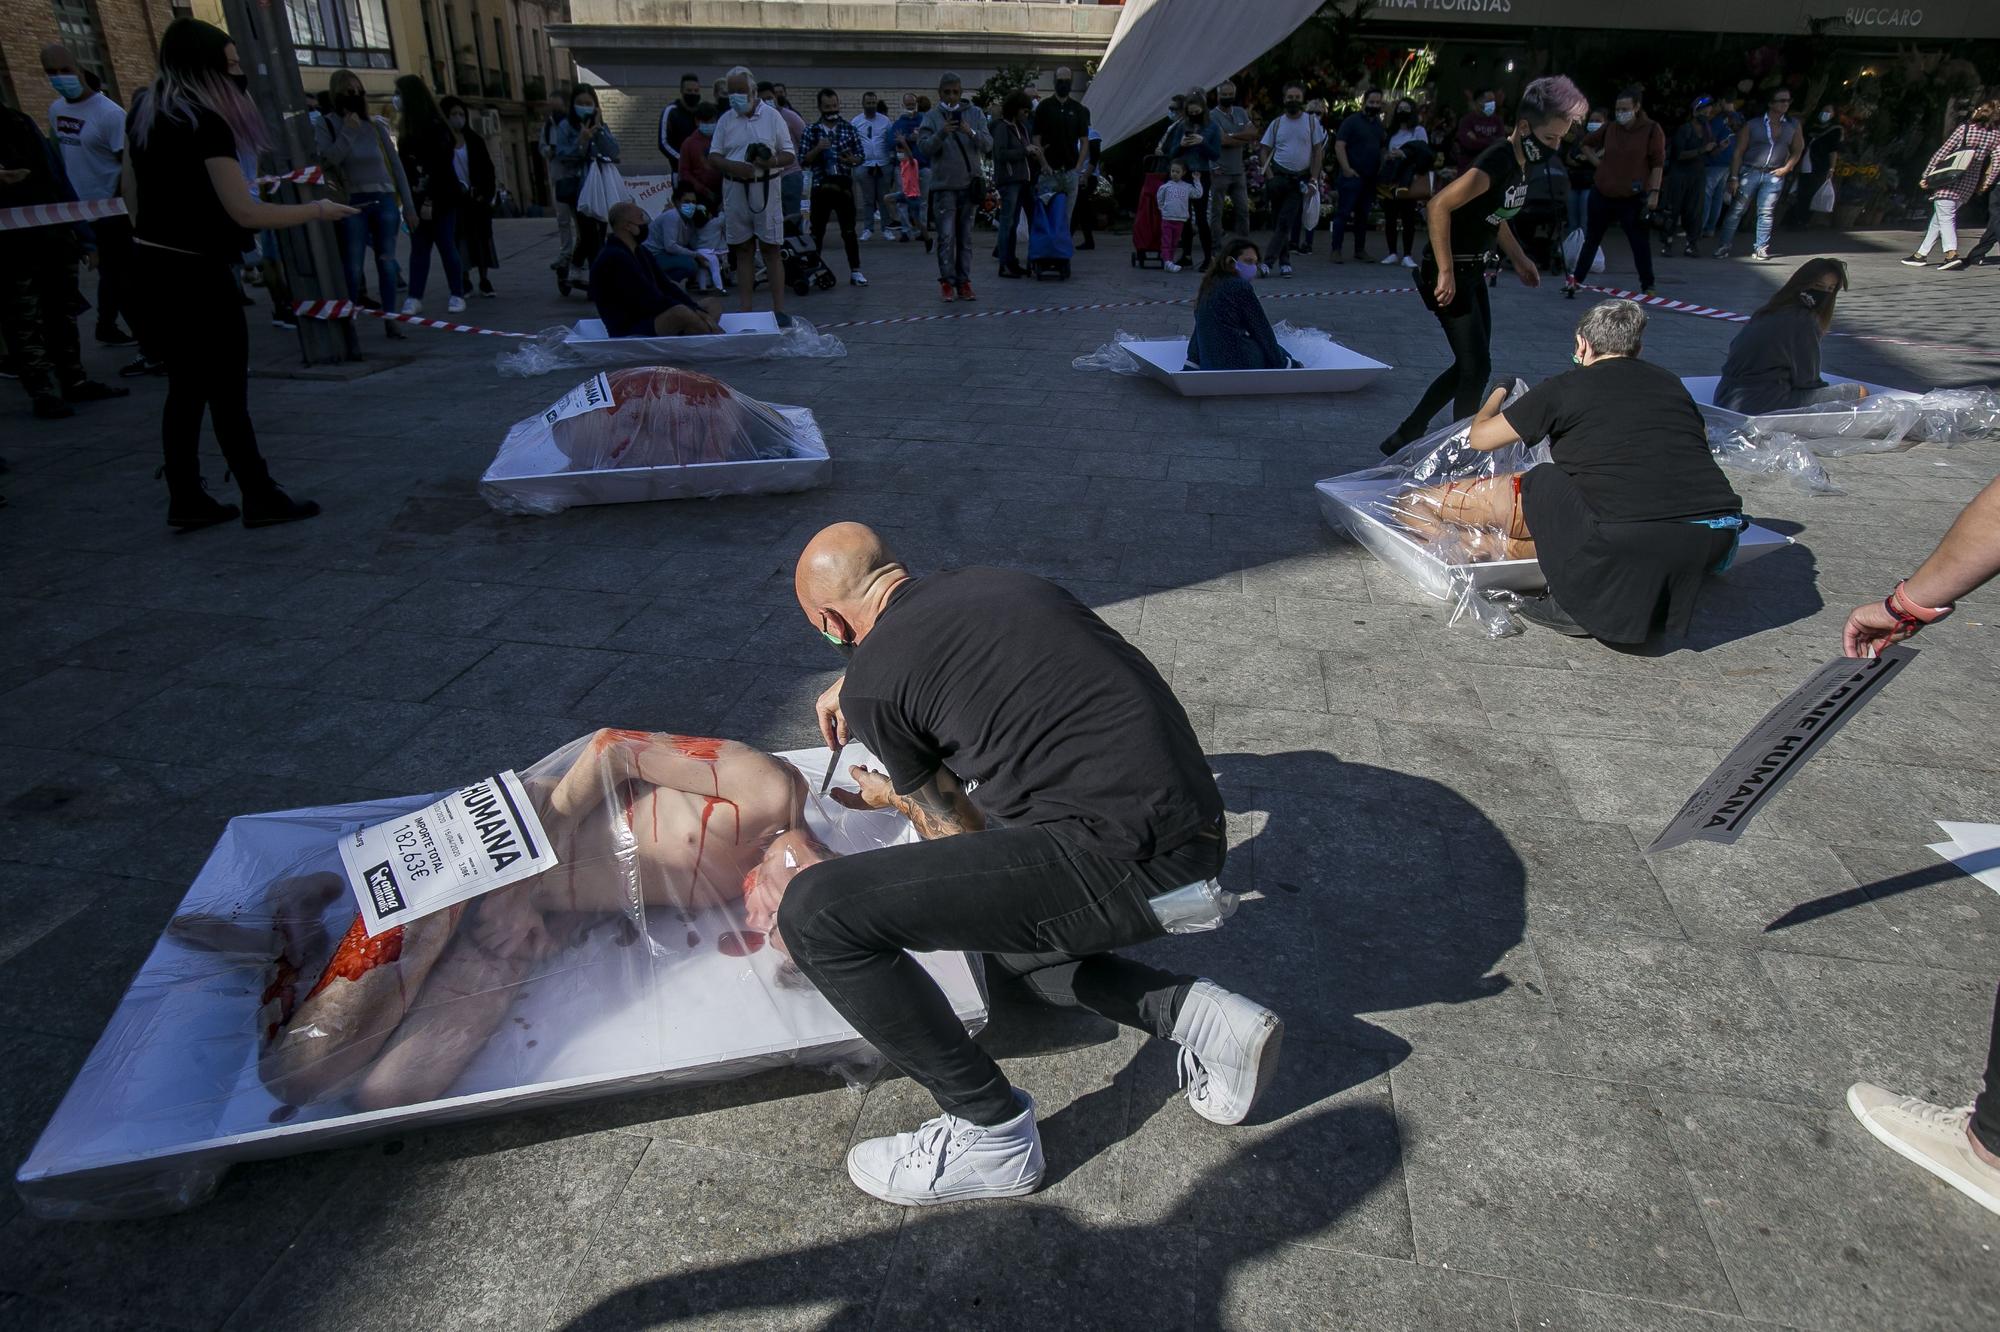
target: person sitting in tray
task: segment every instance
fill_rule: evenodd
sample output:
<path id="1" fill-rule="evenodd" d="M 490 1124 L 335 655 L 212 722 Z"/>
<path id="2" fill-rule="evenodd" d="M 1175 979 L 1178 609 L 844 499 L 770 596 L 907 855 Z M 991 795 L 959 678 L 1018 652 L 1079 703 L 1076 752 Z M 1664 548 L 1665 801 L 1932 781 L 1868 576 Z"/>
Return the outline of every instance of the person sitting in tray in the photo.
<path id="1" fill-rule="evenodd" d="M 806 780 L 785 761 L 733 741 L 600 729 L 526 771 L 522 782 L 560 863 L 546 872 L 368 937 L 358 915 L 309 992 L 287 1013 L 281 976 L 256 1016 L 264 1037 L 258 1072 L 273 1096 L 296 1106 L 344 1095 L 363 1110 L 430 1101 L 446 1093 L 504 1020 L 523 982 L 564 943 L 606 918 L 638 919 L 649 907 L 693 913 L 720 903 L 736 903 L 778 835 L 805 830 Z M 266 896 L 272 919 L 308 911 L 316 919 L 331 898 L 309 881 L 288 878 L 272 885 Z M 183 939 L 216 932 L 197 921 L 177 921 L 176 931 Z M 761 935 L 743 934 L 738 944 L 746 953 L 763 945 Z"/>
<path id="2" fill-rule="evenodd" d="M 1833 322 L 1837 294 L 1848 286 L 1846 265 L 1838 259 L 1821 257 L 1803 263 L 1733 339 L 1713 398 L 1716 405 L 1749 415 L 1792 409 L 1822 402 L 1853 401 L 1865 396 L 1865 388 L 1851 384 L 1827 385 L 1820 372 L 1820 344 Z"/>
<path id="3" fill-rule="evenodd" d="M 1484 453 L 1521 441 L 1550 440 L 1553 463 L 1528 469 L 1407 490 L 1393 499 L 1397 519 L 1414 534 L 1477 560 L 1538 558 L 1550 596 L 1520 606 L 1524 617 L 1558 631 L 1614 643 L 1638 643 L 1663 624 L 1670 634 L 1686 634 L 1702 574 L 1726 567 L 1743 524 L 1741 504 L 1708 450 L 1702 416 L 1684 386 L 1667 371 L 1638 359 L 1647 316 L 1632 300 L 1608 300 L 1589 309 L 1576 327 L 1574 359 L 1578 368 L 1546 381 L 1503 409 L 1506 389 L 1496 388 L 1474 418 L 1466 443 Z"/>
<path id="4" fill-rule="evenodd" d="M 718 334 L 723 331 L 719 322 L 720 302 L 714 298 L 699 301 L 664 273 L 643 246 L 649 228 L 645 212 L 635 204 L 625 200 L 611 207 L 609 221 L 609 239 L 592 265 L 588 290 L 610 337 L 640 337 Z"/>
<path id="5" fill-rule="evenodd" d="M 1285 368 L 1297 364 L 1279 344 L 1252 285 L 1261 259 L 1256 243 L 1239 236 L 1226 240 L 1207 267 L 1195 301 L 1195 328 L 1188 345 L 1187 360 L 1191 368 L 1208 370 Z"/>

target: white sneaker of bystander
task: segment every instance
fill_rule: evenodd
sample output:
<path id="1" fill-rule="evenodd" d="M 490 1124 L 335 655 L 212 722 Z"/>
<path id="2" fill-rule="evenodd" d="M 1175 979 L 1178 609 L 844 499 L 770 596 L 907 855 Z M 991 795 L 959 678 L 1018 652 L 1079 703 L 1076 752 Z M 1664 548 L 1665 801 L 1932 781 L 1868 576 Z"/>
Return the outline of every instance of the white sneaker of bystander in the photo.
<path id="1" fill-rule="evenodd" d="M 925 1205 L 973 1199 L 1023 1196 L 1039 1188 L 1046 1169 L 1033 1098 L 1016 1088 L 1015 1097 L 1023 1108 L 1015 1118 L 995 1127 L 983 1127 L 948 1114 L 930 1120 L 915 1131 L 867 1140 L 852 1148 L 847 1157 L 848 1172 L 855 1185 L 880 1200 L 901 1205 Z"/>

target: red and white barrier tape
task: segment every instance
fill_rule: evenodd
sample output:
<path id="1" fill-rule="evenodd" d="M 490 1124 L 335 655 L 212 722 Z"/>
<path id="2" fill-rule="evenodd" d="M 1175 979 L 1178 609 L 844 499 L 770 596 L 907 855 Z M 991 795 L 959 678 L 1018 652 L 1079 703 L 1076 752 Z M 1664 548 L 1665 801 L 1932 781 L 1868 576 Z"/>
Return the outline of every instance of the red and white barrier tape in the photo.
<path id="1" fill-rule="evenodd" d="M 1647 297 L 1643 293 L 1586 284 L 1583 289 L 1613 297 L 1634 300 L 1643 305 L 1667 309 L 1691 315 L 1736 323 L 1747 323 L 1751 316 L 1739 313 L 1656 296 Z M 1832 331 L 1827 336 L 1968 355 L 1986 360 L 2000 359 L 2000 354 L 1989 348 L 1980 348 L 1848 331 Z"/>
<path id="2" fill-rule="evenodd" d="M 0 210 L 0 231 L 23 229 L 96 220 L 102 218 L 126 215 L 126 206 L 121 198 L 108 198 L 21 206 Z M 323 183 L 326 176 L 322 167 L 312 166 L 277 175 L 258 177 L 255 183 L 261 186 L 287 182 L 307 185 Z"/>
<path id="3" fill-rule="evenodd" d="M 1190 305 L 1194 296 L 1177 298 L 1162 298 L 1037 307 L 1007 307 L 835 322 L 816 326 L 822 331 L 850 328 L 988 318 L 1005 316 L 1055 314 L 1149 307 L 1167 307 Z M 1264 299 L 1274 301 L 1318 297 L 1383 294 L 1415 294 L 1415 287 L 1399 287 L 1282 291 L 1269 293 Z"/>
<path id="4" fill-rule="evenodd" d="M 298 316 L 323 320 L 342 319 L 364 316 L 453 332 L 521 339 L 532 338 L 534 334 L 491 329 L 480 326 L 374 309 L 344 300 L 297 301 L 292 308 Z"/>

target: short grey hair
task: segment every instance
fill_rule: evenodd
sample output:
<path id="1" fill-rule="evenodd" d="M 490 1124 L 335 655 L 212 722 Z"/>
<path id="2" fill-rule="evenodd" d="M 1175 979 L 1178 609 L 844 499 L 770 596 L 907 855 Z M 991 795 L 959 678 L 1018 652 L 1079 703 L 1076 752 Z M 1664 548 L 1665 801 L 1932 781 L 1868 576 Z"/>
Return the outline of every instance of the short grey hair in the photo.
<path id="1" fill-rule="evenodd" d="M 938 86 L 941 90 L 946 85 L 956 84 L 963 88 L 963 81 L 957 73 L 951 71 L 947 71 L 941 74 Z"/>
<path id="2" fill-rule="evenodd" d="M 1643 308 L 1632 300 L 1619 298 L 1605 301 L 1590 308 L 1581 318 L 1576 329 L 1576 335 L 1600 356 L 1635 356 L 1639 353 L 1648 318 Z"/>
<path id="3" fill-rule="evenodd" d="M 740 64 L 728 70 L 723 77 L 725 87 L 740 75 L 745 81 L 750 91 L 755 91 L 757 84 L 753 72 L 747 67 Z"/>

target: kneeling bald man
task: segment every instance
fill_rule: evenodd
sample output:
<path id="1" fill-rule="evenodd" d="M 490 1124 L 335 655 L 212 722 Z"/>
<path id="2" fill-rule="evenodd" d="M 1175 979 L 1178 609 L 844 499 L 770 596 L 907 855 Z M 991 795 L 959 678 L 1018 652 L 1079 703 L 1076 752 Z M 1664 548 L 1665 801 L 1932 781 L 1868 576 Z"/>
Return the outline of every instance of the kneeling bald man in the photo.
<path id="1" fill-rule="evenodd" d="M 1219 874 L 1226 852 L 1222 800 L 1185 711 L 1149 660 L 1067 591 L 1031 575 L 978 567 L 914 578 L 869 527 L 845 522 L 819 532 L 799 559 L 794 585 L 805 616 L 850 659 L 848 671 L 817 703 L 822 735 L 836 751 L 852 735 L 882 760 L 887 774 L 852 768 L 861 793 L 848 803 L 901 810 L 925 840 L 822 862 L 798 873 L 778 910 L 780 930 L 794 960 L 833 1006 L 895 1065 L 931 1092 L 945 1113 L 913 1132 L 865 1141 L 848 1153 L 849 1177 L 871 1196 L 906 1205 L 1028 1194 L 1040 1186 L 1045 1168 L 1033 1102 L 966 1033 L 938 986 L 905 951 L 979 951 L 1048 1002 L 1083 1008 L 1178 1044 L 1193 1109 L 1218 1124 L 1241 1123 L 1275 1070 L 1283 1024 L 1270 1010 L 1204 980 L 1171 974 L 1110 952 L 1162 936 L 1150 899 Z"/>

